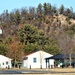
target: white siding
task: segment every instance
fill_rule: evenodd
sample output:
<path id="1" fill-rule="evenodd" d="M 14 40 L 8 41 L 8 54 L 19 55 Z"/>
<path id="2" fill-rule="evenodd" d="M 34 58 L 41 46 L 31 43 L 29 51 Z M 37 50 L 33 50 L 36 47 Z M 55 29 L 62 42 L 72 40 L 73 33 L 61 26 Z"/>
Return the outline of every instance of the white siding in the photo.
<path id="1" fill-rule="evenodd" d="M 2 34 L 2 29 L 0 27 L 0 34 Z"/>
<path id="2" fill-rule="evenodd" d="M 31 54 L 27 56 L 29 58 L 26 60 L 24 60 L 24 68 L 27 64 L 27 68 L 31 68 L 29 67 L 34 68 L 40 68 L 41 64 L 42 66 L 42 68 L 46 68 L 46 63 L 45 58 L 49 57 L 53 56 L 52 55 L 43 51 L 38 51 L 36 52 Z M 51 65 L 49 66 L 54 65 L 54 60 L 50 60 L 49 62 L 51 62 L 49 64 Z M 36 58 L 36 62 L 33 61 L 34 58 Z"/>
<path id="3" fill-rule="evenodd" d="M 27 68 L 28 68 L 28 60 L 27 58 L 24 62 L 23 60 L 24 67 Z"/>
<path id="4" fill-rule="evenodd" d="M 0 55 L 0 68 L 9 68 L 7 67 L 11 68 L 12 67 L 11 64 L 11 60 L 13 60 L 9 58 L 2 55 Z"/>

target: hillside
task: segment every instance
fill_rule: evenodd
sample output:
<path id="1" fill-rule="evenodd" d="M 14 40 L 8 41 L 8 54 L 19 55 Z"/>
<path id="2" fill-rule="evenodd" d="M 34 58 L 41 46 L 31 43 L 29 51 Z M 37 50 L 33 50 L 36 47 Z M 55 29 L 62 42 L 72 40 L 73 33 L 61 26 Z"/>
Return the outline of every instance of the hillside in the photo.
<path id="1" fill-rule="evenodd" d="M 4 34 L 0 35 L 0 54 L 2 54 L 17 60 L 22 60 L 22 58 L 21 57 L 25 55 L 34 51 L 42 49 L 43 50 L 52 54 L 62 53 L 64 53 L 62 52 L 67 53 L 65 52 L 70 53 L 72 48 L 72 52 L 75 52 L 74 49 L 75 48 L 74 45 L 75 35 L 74 37 L 75 31 L 75 13 L 69 8 L 68 7 L 65 11 L 65 9 L 61 4 L 61 6 L 58 11 L 55 6 L 53 6 L 49 3 L 45 3 L 42 5 L 43 4 L 39 4 L 37 8 L 33 7 L 30 7 L 28 10 L 27 8 L 17 9 L 9 13 L 8 14 L 8 10 L 4 11 L 0 16 L 0 27 L 3 31 L 3 33 Z"/>

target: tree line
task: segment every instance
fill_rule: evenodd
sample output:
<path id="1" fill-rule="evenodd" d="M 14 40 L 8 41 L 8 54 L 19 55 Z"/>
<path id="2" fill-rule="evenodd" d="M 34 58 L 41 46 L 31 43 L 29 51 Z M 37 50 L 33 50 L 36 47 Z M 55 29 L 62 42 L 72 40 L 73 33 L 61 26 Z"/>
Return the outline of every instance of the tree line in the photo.
<path id="1" fill-rule="evenodd" d="M 75 13 L 72 8 L 73 7 L 69 8 L 65 8 L 64 5 L 60 5 L 62 6 L 58 9 L 56 6 L 53 6 L 49 3 L 40 4 L 42 3 L 38 4 L 37 8 L 33 7 L 28 7 L 30 8 L 24 7 L 20 9 L 15 9 L 9 13 L 8 10 L 6 10 L 1 14 L 0 15 L 0 27 L 2 28 L 3 32 L 4 33 L 0 35 L 0 54 L 6 55 L 7 56 L 11 58 L 15 61 L 15 60 L 20 61 L 21 61 L 23 56 L 35 51 L 39 50 L 43 50 L 50 53 L 55 55 L 55 54 L 67 51 L 68 49 L 68 53 L 72 47 L 74 51 L 74 44 L 73 39 L 75 31 L 75 25 L 71 23 L 70 22 L 69 20 L 72 18 L 73 19 L 75 19 Z M 61 22 L 58 18 L 59 14 L 60 16 L 61 14 L 67 17 L 67 19 L 65 20 L 69 21 L 69 23 L 67 23 L 64 25 L 63 26 Z M 68 25 L 72 25 L 73 26 L 68 26 Z M 54 16 L 55 14 L 56 18 Z M 73 37 L 70 37 L 71 36 Z"/>

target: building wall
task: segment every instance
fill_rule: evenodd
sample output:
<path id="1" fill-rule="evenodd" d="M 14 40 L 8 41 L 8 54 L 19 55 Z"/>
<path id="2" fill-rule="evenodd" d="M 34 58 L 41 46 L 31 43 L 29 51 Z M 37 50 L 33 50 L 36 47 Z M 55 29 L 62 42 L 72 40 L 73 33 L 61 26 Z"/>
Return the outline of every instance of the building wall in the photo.
<path id="1" fill-rule="evenodd" d="M 0 34 L 2 34 L 2 29 L 0 27 Z"/>
<path id="2" fill-rule="evenodd" d="M 28 59 L 25 59 L 23 62 L 23 67 L 28 68 Z"/>
<path id="3" fill-rule="evenodd" d="M 11 63 L 11 59 L 4 56 L 0 55 L 0 68 L 12 68 Z"/>
<path id="4" fill-rule="evenodd" d="M 45 58 L 52 56 L 52 55 L 43 51 L 38 51 L 32 54 L 28 55 L 28 59 L 24 60 L 24 67 L 29 68 L 46 68 L 46 62 Z M 49 63 L 50 65 L 54 65 L 54 60 L 50 60 Z"/>

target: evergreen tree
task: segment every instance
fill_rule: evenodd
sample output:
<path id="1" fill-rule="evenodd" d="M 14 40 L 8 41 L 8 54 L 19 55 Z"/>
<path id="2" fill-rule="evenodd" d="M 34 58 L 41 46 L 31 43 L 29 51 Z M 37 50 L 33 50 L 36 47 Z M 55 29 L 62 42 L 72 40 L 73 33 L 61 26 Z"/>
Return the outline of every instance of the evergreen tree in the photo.
<path id="1" fill-rule="evenodd" d="M 59 9 L 60 14 L 63 14 L 64 12 L 64 6 L 63 3 Z"/>

